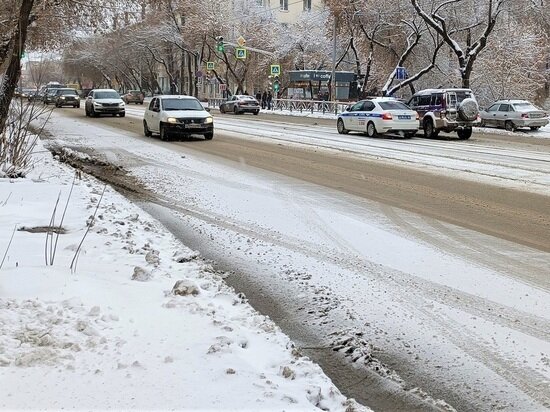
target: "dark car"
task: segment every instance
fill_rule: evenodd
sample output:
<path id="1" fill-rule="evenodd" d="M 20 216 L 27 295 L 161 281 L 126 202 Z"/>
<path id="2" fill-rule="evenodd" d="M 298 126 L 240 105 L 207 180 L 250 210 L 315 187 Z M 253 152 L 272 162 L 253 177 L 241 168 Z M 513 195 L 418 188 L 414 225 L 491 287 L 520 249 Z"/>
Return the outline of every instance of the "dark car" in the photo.
<path id="1" fill-rule="evenodd" d="M 56 90 L 54 99 L 55 107 L 71 106 L 75 108 L 80 108 L 80 98 L 76 89 L 68 88 L 62 88 Z"/>
<path id="2" fill-rule="evenodd" d="M 258 101 L 253 96 L 243 95 L 233 95 L 230 99 L 220 104 L 219 109 L 221 113 L 226 113 L 231 112 L 235 114 L 249 113 L 253 113 L 254 115 L 258 115 L 260 111 L 260 105 Z"/>
<path id="3" fill-rule="evenodd" d="M 61 84 L 50 84 L 43 90 L 42 99 L 43 103 L 47 105 L 55 102 L 55 97 L 57 89 L 66 88 L 66 86 Z"/>
<path id="4" fill-rule="evenodd" d="M 139 90 L 129 90 L 127 93 L 121 96 L 122 100 L 127 104 L 132 103 L 139 104 L 143 104 L 144 98 L 144 93 Z"/>

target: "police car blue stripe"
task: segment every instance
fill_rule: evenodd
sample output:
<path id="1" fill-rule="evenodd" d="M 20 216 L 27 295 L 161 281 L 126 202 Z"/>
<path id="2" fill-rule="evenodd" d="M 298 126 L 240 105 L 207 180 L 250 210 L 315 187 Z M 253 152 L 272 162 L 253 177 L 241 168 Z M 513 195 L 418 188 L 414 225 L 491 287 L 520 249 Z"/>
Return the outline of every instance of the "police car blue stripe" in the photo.
<path id="1" fill-rule="evenodd" d="M 340 117 L 365 117 L 378 118 L 382 118 L 383 116 L 383 114 L 377 113 L 351 113 L 347 112 L 349 113 L 344 113 L 340 114 Z"/>

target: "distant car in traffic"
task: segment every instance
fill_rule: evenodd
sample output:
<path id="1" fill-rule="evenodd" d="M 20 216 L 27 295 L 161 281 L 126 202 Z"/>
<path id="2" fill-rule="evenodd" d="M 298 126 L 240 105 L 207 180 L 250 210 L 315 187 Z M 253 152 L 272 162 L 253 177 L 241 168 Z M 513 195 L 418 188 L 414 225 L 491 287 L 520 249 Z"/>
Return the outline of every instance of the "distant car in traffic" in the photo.
<path id="1" fill-rule="evenodd" d="M 166 140 L 171 136 L 189 136 L 192 134 L 202 134 L 207 141 L 213 139 L 214 127 L 213 118 L 208 111 L 210 110 L 203 107 L 199 100 L 192 96 L 170 95 L 162 95 L 160 96 L 154 96 L 144 112 L 143 127 L 145 136 L 150 137 L 154 133 L 158 133 L 161 140 Z"/>
<path id="2" fill-rule="evenodd" d="M 249 113 L 253 113 L 254 115 L 258 115 L 260 111 L 260 104 L 256 98 L 252 96 L 244 95 L 233 95 L 231 98 L 221 103 L 219 107 L 220 113 L 232 113 L 236 114 Z"/>
<path id="3" fill-rule="evenodd" d="M 384 97 L 379 97 L 362 100 L 350 106 L 342 113 L 338 116 L 337 123 L 337 129 L 339 134 L 345 134 L 354 131 L 366 133 L 368 137 L 373 137 L 378 134 L 389 133 L 394 133 L 401 134 L 405 137 L 410 138 L 414 136 L 419 128 L 419 121 L 418 114 L 403 103 L 392 98 Z"/>
<path id="4" fill-rule="evenodd" d="M 66 85 L 61 84 L 56 82 L 50 82 L 45 86 L 41 89 L 41 93 L 40 94 L 42 98 L 42 102 L 47 105 L 51 103 L 54 103 L 54 99 L 56 91 L 61 88 L 66 88 Z"/>
<path id="5" fill-rule="evenodd" d="M 80 98 L 76 89 L 70 88 L 60 88 L 62 89 L 57 89 L 55 93 L 54 100 L 55 107 L 71 106 L 75 108 L 80 108 Z"/>
<path id="6" fill-rule="evenodd" d="M 14 92 L 14 97 L 19 97 L 24 99 L 28 99 L 29 95 L 34 91 L 34 89 L 28 88 L 16 88 Z"/>
<path id="7" fill-rule="evenodd" d="M 27 98 L 29 102 L 32 102 L 36 100 L 41 100 L 40 92 L 38 90 L 34 89 L 31 90 L 33 91 L 28 92 L 28 94 Z"/>
<path id="8" fill-rule="evenodd" d="M 532 130 L 536 130 L 541 127 L 545 126 L 549 123 L 548 114 L 531 103 L 525 100 L 498 100 L 480 113 L 481 119 L 481 126 L 502 127 L 509 131 L 513 131 L 521 127 L 528 127 Z"/>
<path id="9" fill-rule="evenodd" d="M 123 101 L 127 104 L 132 103 L 139 104 L 143 104 L 144 100 L 144 93 L 139 90 L 129 90 L 127 93 L 121 96 Z"/>
<path id="10" fill-rule="evenodd" d="M 112 89 L 95 89 L 90 91 L 86 99 L 85 106 L 85 110 L 86 116 L 93 117 L 98 117 L 102 114 L 109 114 L 113 116 L 119 115 L 121 117 L 125 117 L 125 105 L 118 92 Z"/>

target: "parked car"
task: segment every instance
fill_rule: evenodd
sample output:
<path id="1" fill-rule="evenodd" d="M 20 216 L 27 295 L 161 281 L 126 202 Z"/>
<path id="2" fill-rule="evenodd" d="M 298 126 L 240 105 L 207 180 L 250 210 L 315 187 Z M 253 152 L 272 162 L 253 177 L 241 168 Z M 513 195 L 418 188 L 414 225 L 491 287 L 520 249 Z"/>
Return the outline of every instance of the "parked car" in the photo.
<path id="1" fill-rule="evenodd" d="M 485 110 L 481 111 L 481 126 L 502 127 L 509 131 L 513 131 L 521 127 L 528 127 L 532 130 L 536 130 L 541 127 L 545 126 L 549 123 L 548 114 L 544 111 L 538 108 L 531 103 L 525 100 L 500 100 L 495 102 Z"/>
<path id="2" fill-rule="evenodd" d="M 480 124 L 478 104 L 473 93 L 470 89 L 464 89 L 453 88 L 449 89 L 429 89 L 420 91 L 414 94 L 408 103 L 409 107 L 418 112 L 420 119 L 420 124 L 426 138 L 436 138 L 440 131 L 447 132 L 457 132 L 459 139 L 465 140 L 470 138 L 472 134 L 472 127 Z"/>
<path id="3" fill-rule="evenodd" d="M 80 108 L 80 98 L 76 89 L 70 88 L 61 88 L 56 90 L 54 98 L 55 107 L 71 106 L 75 108 Z"/>
<path id="4" fill-rule="evenodd" d="M 144 93 L 139 90 L 129 90 L 126 94 L 122 95 L 122 100 L 127 104 L 132 103 L 139 104 L 143 104 L 144 98 Z"/>
<path id="5" fill-rule="evenodd" d="M 356 131 L 366 133 L 368 137 L 373 137 L 378 134 L 389 133 L 400 133 L 409 138 L 415 135 L 419 128 L 419 121 L 418 114 L 403 103 L 392 98 L 384 97 L 379 97 L 362 100 L 348 107 L 347 110 L 339 115 L 337 121 L 337 129 L 340 134 L 346 134 L 352 131 Z"/>
<path id="6" fill-rule="evenodd" d="M 162 95 L 153 97 L 144 114 L 143 125 L 145 136 L 150 137 L 154 133 L 159 133 L 161 140 L 166 140 L 172 135 L 188 136 L 192 134 L 202 134 L 208 140 L 212 140 L 214 131 L 213 117 L 208 113 L 209 109 L 203 107 L 199 100 L 191 96 L 169 95 Z"/>
<path id="7" fill-rule="evenodd" d="M 118 92 L 112 89 L 93 89 L 87 96 L 85 104 L 85 110 L 86 116 L 93 117 L 98 117 L 102 114 L 109 114 L 113 116 L 119 115 L 121 117 L 125 117 L 125 105 Z"/>
<path id="8" fill-rule="evenodd" d="M 260 104 L 256 98 L 252 96 L 244 95 L 233 95 L 230 99 L 220 104 L 219 109 L 221 113 L 226 113 L 231 112 L 235 114 L 249 113 L 253 113 L 254 115 L 258 115 L 260 111 Z"/>

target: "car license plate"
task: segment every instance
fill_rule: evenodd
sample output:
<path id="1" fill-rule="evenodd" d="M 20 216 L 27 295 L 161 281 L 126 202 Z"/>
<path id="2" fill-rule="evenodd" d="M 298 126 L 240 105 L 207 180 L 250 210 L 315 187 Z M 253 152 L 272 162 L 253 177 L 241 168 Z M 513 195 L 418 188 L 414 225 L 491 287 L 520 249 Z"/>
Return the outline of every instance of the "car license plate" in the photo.
<path id="1" fill-rule="evenodd" d="M 398 119 L 401 120 L 410 120 L 411 118 L 411 116 L 409 115 L 398 115 Z"/>
<path id="2" fill-rule="evenodd" d="M 189 123 L 191 124 L 187 124 L 186 127 L 189 128 L 195 129 L 196 128 L 201 128 L 202 126 L 201 124 Z"/>

